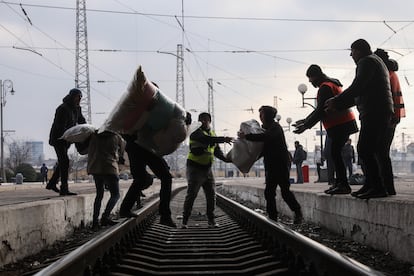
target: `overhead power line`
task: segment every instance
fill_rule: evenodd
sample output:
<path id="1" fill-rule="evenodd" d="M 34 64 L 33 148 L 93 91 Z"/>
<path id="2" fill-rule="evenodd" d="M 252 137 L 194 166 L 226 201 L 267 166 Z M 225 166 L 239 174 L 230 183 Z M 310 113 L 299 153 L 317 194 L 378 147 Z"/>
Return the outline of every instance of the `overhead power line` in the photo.
<path id="1" fill-rule="evenodd" d="M 256 21 L 274 21 L 297 22 L 315 22 L 338 23 L 382 23 L 380 24 L 389 23 L 403 23 L 414 22 L 414 19 L 392 20 L 366 20 L 344 19 L 327 19 L 297 18 L 282 18 L 260 17 L 240 17 L 218 16 L 207 16 L 199 15 L 201 16 L 191 15 L 182 15 L 180 16 L 186 19 L 197 19 L 220 20 L 233 20 Z M 177 15 L 172 14 L 150 13 L 146 13 L 135 11 L 121 11 L 98 9 L 89 9 L 85 10 L 89 12 L 106 13 L 118 14 L 137 15 L 149 16 L 158 17 L 170 17 L 176 19 Z M 56 6 L 48 5 L 32 4 L 22 3 L 24 5 L 28 7 L 43 8 L 54 9 L 71 10 L 75 10 L 75 8 L 71 7 Z M 11 5 L 20 5 L 21 3 L 17 3 L 6 1 L 2 1 L 3 3 Z"/>

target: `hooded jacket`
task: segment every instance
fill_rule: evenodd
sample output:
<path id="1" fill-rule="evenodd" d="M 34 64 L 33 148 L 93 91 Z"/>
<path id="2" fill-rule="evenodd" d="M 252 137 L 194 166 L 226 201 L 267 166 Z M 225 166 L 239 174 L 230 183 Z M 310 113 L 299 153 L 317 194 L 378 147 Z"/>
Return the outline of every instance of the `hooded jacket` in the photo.
<path id="1" fill-rule="evenodd" d="M 123 156 L 125 148 L 125 142 L 119 134 L 108 131 L 105 131 L 99 134 L 95 132 L 91 135 L 89 144 L 88 153 L 88 161 L 87 170 L 88 174 L 94 174 L 105 175 L 112 174 L 118 176 L 119 173 L 118 160 Z"/>
<path id="2" fill-rule="evenodd" d="M 66 130 L 78 124 L 83 124 L 87 122 L 82 114 L 80 106 L 75 106 L 74 100 L 75 94 L 68 94 L 62 99 L 63 103 L 57 107 L 55 114 L 54 120 L 50 132 L 49 139 L 49 143 L 51 146 L 55 146 L 59 140 L 59 139 L 63 134 Z"/>

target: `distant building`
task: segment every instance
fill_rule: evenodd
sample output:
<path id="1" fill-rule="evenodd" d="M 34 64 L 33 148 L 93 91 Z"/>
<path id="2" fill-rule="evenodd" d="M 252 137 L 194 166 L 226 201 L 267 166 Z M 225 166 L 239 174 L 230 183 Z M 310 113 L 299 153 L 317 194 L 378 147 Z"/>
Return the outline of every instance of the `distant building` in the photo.
<path id="1" fill-rule="evenodd" d="M 41 166 L 44 161 L 44 154 L 43 141 L 26 141 L 25 143 L 28 150 L 28 163 L 32 165 L 33 166 Z"/>

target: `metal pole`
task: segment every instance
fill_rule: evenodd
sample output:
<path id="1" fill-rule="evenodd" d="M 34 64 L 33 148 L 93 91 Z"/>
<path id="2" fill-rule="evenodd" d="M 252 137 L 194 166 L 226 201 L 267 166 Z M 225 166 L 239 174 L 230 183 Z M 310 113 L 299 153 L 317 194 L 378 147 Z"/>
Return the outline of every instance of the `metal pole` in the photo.
<path id="1" fill-rule="evenodd" d="M 2 180 L 5 184 L 7 180 L 6 178 L 6 175 L 4 163 L 4 144 L 3 125 L 3 114 L 4 96 L 4 89 L 3 84 L 5 83 L 0 80 L 0 101 L 1 125 L 1 131 L 0 129 L 1 135 L 1 164 L 2 176 Z"/>

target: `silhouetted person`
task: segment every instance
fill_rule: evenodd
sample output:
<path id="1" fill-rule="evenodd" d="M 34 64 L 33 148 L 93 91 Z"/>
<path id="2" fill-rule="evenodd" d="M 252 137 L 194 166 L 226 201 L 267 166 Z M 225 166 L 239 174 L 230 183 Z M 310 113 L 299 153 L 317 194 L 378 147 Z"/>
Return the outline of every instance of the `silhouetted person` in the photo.
<path id="1" fill-rule="evenodd" d="M 54 120 L 50 131 L 49 144 L 54 147 L 58 160 L 57 165 L 50 180 L 46 186 L 46 189 L 52 190 L 58 193 L 62 196 L 69 195 L 76 195 L 76 193 L 70 192 L 68 188 L 69 159 L 68 154 L 68 150 L 71 144 L 63 139 L 60 139 L 66 130 L 78 124 L 84 124 L 86 121 L 81 112 L 80 101 L 82 97 L 81 91 L 75 87 L 68 92 L 70 93 L 63 98 L 63 103 L 58 106 L 56 110 Z M 56 187 L 60 177 L 61 184 L 60 190 Z"/>
<path id="2" fill-rule="evenodd" d="M 381 166 L 384 162 L 383 146 L 387 138 L 384 129 L 388 127 L 391 122 L 394 112 L 393 102 L 390 88 L 389 73 L 387 68 L 382 60 L 376 55 L 372 53 L 370 46 L 364 39 L 358 39 L 351 44 L 351 56 L 357 65 L 355 77 L 351 85 L 340 94 L 330 99 L 326 103 L 326 112 L 336 112 L 350 107 L 356 105 L 359 112 L 360 126 L 361 124 L 357 148 L 358 156 L 362 159 L 366 181 L 362 188 L 353 194 L 362 199 L 382 197 L 386 197 L 387 193 L 381 173 Z"/>
<path id="3" fill-rule="evenodd" d="M 211 128 L 211 115 L 208 113 L 200 113 L 198 119 L 198 120 L 202 125 L 190 135 L 190 139 L 189 143 L 190 151 L 187 158 L 186 173 L 188 183 L 187 192 L 184 203 L 183 211 L 182 228 L 187 228 L 187 224 L 190 217 L 193 205 L 200 189 L 203 188 L 206 199 L 206 213 L 208 221 L 208 226 L 212 228 L 220 226 L 216 223 L 214 214 L 216 197 L 215 190 L 215 179 L 211 168 L 215 157 L 216 157 L 225 162 L 231 162 L 223 154 L 218 144 L 221 143 L 231 143 L 233 139 L 230 137 L 220 136 L 216 136 L 215 132 Z"/>
<path id="4" fill-rule="evenodd" d="M 41 167 L 40 169 L 40 173 L 42 181 L 42 184 L 47 183 L 48 179 L 48 169 L 44 162 Z"/>
<path id="5" fill-rule="evenodd" d="M 295 125 L 296 126 L 295 133 L 301 133 L 308 129 L 312 128 L 317 122 L 321 121 L 326 131 L 331 143 L 329 152 L 333 160 L 335 169 L 336 177 L 334 185 L 324 192 L 328 194 L 349 194 L 351 191 L 346 174 L 346 170 L 341 153 L 342 149 L 350 134 L 357 132 L 358 130 L 354 114 L 350 109 L 346 109 L 333 113 L 326 113 L 324 109 L 325 102 L 330 98 L 331 98 L 342 93 L 342 85 L 339 80 L 327 76 L 318 65 L 313 64 L 306 70 L 306 75 L 313 86 L 318 88 L 317 99 L 317 104 L 315 110 L 306 117 L 305 119 L 297 121 Z"/>
<path id="6" fill-rule="evenodd" d="M 265 132 L 258 134 L 244 134 L 243 132 L 239 132 L 239 137 L 244 138 L 250 141 L 264 142 L 262 154 L 264 159 L 265 175 L 265 181 L 266 185 L 265 190 L 266 210 L 270 219 L 277 221 L 276 194 L 276 189 L 279 184 L 281 191 L 282 197 L 291 210 L 294 212 L 294 223 L 297 224 L 301 223 L 303 218 L 301 208 L 294 195 L 290 190 L 290 158 L 283 130 L 277 121 L 274 120 L 277 113 L 276 108 L 269 106 L 262 106 L 259 110 L 260 116 Z"/>
<path id="7" fill-rule="evenodd" d="M 399 123 L 402 117 L 405 117 L 405 107 L 399 80 L 396 71 L 398 71 L 398 64 L 396 60 L 390 59 L 387 52 L 381 49 L 376 49 L 375 54 L 377 55 L 383 60 L 389 71 L 390 80 L 390 84 L 393 102 L 394 112 L 391 122 L 386 129 L 386 138 L 382 147 L 383 151 L 382 155 L 383 155 L 382 174 L 384 180 L 384 184 L 386 188 L 388 195 L 395 195 L 396 193 L 394 185 L 394 178 L 392 164 L 389 154 L 391 145 L 394 137 L 396 127 Z"/>
<path id="8" fill-rule="evenodd" d="M 114 207 L 120 196 L 119 187 L 119 169 L 118 164 L 120 160 L 123 160 L 122 156 L 123 156 L 125 146 L 125 142 L 119 134 L 109 131 L 105 131 L 101 133 L 93 133 L 90 138 L 88 152 L 88 162 L 87 173 L 93 175 L 96 189 L 96 195 L 94 204 L 92 228 L 96 230 L 99 226 L 99 217 L 102 199 L 103 199 L 105 187 L 109 190 L 111 195 L 107 203 L 104 211 L 101 217 L 100 224 L 103 226 L 117 224 L 110 218 L 110 214 Z"/>
<path id="9" fill-rule="evenodd" d="M 352 145 L 352 140 L 350 139 L 348 139 L 344 146 L 343 146 L 341 154 L 346 168 L 348 171 L 348 179 L 353 173 L 353 163 L 355 163 L 355 153 L 354 148 Z"/>
<path id="10" fill-rule="evenodd" d="M 297 179 L 296 183 L 298 183 L 299 184 L 304 182 L 303 176 L 302 165 L 303 161 L 307 160 L 306 159 L 306 155 L 302 145 L 298 142 L 300 141 L 294 141 L 295 149 L 293 157 L 293 162 L 296 166 Z"/>

